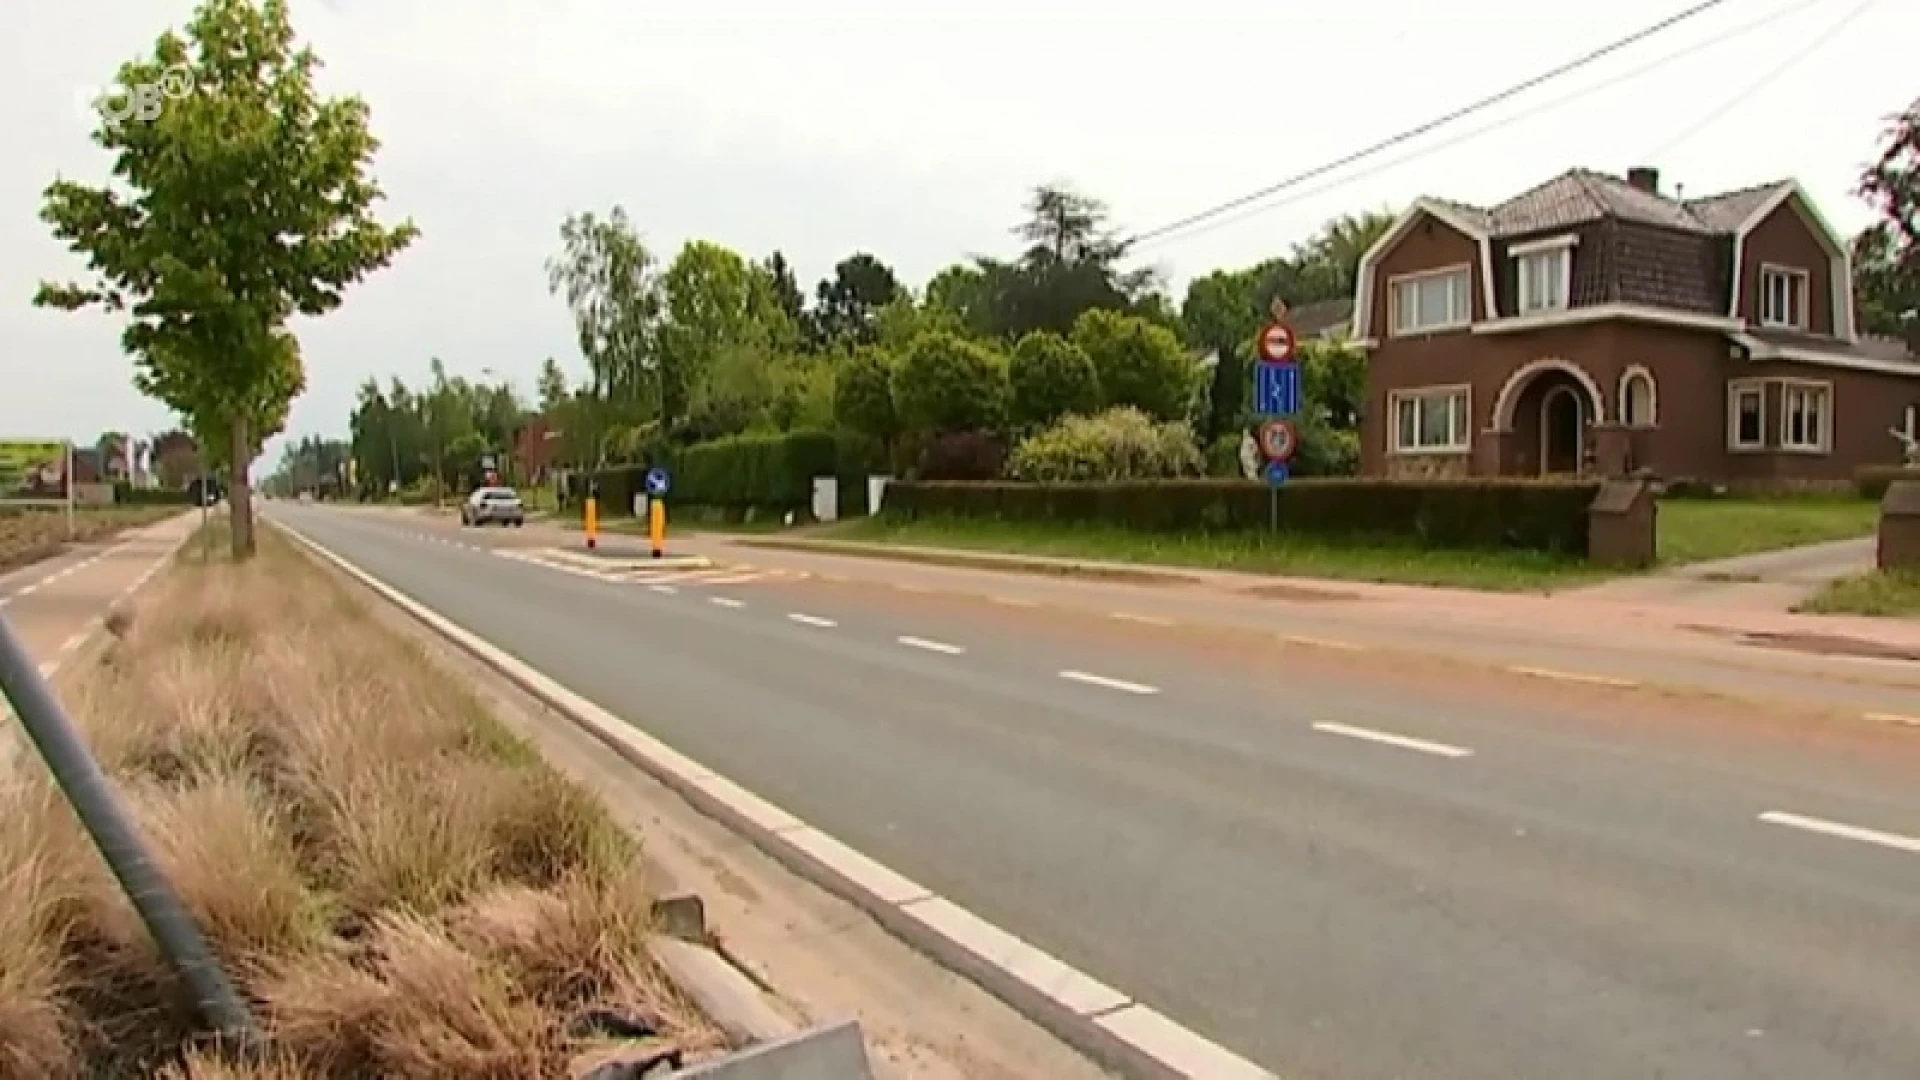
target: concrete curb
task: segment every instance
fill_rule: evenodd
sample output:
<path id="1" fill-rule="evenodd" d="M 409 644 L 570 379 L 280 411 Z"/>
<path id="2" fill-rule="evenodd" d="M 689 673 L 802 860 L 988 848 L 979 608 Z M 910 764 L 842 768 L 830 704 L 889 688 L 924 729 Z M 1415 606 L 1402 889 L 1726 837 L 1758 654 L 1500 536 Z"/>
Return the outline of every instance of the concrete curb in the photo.
<path id="1" fill-rule="evenodd" d="M 1201 1077 L 1207 1080 L 1277 1080 L 1274 1075 L 948 901 L 708 769 L 363 570 L 283 522 L 272 523 L 325 562 L 365 586 L 587 732 L 710 817 L 739 834 L 793 872 L 862 909 L 895 936 L 972 981 L 1099 1064 L 1125 1077 L 1148 1080 Z"/>

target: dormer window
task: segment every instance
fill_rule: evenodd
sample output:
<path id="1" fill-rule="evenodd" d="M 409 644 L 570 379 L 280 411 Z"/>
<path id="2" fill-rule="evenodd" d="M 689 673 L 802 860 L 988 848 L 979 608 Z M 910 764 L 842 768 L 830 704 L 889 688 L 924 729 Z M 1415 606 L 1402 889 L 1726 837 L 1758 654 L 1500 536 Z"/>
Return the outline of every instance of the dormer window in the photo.
<path id="1" fill-rule="evenodd" d="M 1517 315 L 1524 316 L 1566 310 L 1570 305 L 1571 265 L 1573 248 L 1577 243 L 1577 237 L 1568 235 L 1514 245 L 1510 250 L 1516 266 L 1517 296 Z"/>
<path id="2" fill-rule="evenodd" d="M 1809 275 L 1805 270 L 1779 266 L 1763 265 L 1760 272 L 1760 323 L 1763 327 L 1800 330 L 1807 329 L 1807 304 Z"/>

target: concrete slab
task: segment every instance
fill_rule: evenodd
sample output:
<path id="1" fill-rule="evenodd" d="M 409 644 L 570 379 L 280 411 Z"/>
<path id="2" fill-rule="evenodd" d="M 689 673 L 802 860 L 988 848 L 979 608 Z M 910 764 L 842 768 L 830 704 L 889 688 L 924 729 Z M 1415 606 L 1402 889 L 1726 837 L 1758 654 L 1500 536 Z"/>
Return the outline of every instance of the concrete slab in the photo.
<path id="1" fill-rule="evenodd" d="M 871 1080 L 873 1074 L 858 1024 L 851 1020 L 819 1027 L 778 1040 L 762 1044 L 728 1057 L 700 1064 L 676 1073 L 676 1077 L 700 1077 L 709 1080 Z"/>

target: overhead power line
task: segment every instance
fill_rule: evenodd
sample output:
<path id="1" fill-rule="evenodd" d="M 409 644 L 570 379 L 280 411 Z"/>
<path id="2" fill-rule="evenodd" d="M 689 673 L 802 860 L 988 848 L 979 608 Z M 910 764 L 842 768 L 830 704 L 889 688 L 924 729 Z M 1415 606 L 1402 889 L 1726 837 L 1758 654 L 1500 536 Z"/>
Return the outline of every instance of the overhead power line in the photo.
<path id="1" fill-rule="evenodd" d="M 1134 235 L 1131 240 L 1138 243 L 1172 234 L 1405 143 L 1444 126 L 1502 103 L 1539 86 L 1564 76 L 1723 5 L 1728 0 L 1702 0 L 1686 9 L 1526 80 L 1332 161 L 1162 226 Z"/>
<path id="2" fill-rule="evenodd" d="M 1651 72 L 1727 44 L 1821 4 L 1827 0 L 1802 0 L 1734 27 L 1715 36 L 1669 52 L 1606 79 L 1506 115 L 1497 120 L 1338 177 L 1333 180 L 1281 198 L 1242 208 L 1238 212 L 1215 218 L 1177 234 L 1135 244 L 1139 246 L 1190 239 L 1244 222 L 1257 216 L 1335 191 L 1353 183 L 1385 172 L 1501 130 L 1639 78 Z"/>
<path id="3" fill-rule="evenodd" d="M 1725 100 L 1720 105 L 1640 159 L 1644 161 L 1655 161 L 1715 123 L 1776 81 L 1822 48 L 1876 4 L 1879 0 L 1863 0 L 1833 24 L 1798 50 L 1767 71 L 1759 78 Z"/>

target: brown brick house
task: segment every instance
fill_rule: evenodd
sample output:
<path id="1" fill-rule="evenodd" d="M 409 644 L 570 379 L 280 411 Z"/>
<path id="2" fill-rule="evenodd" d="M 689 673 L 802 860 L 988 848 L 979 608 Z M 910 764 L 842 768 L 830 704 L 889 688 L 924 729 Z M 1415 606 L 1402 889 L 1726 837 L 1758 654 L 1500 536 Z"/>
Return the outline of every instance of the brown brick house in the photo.
<path id="1" fill-rule="evenodd" d="M 1576 169 L 1487 210 L 1431 197 L 1416 200 L 1359 264 L 1352 335 L 1369 353 L 1361 470 L 1370 475 L 1512 476 L 1645 469 L 1668 479 L 1697 479 L 1750 488 L 1840 485 L 1862 464 L 1899 462 L 1900 446 L 1888 429 L 1920 433 L 1920 346 L 1856 333 L 1849 249 L 1794 180 L 1689 200 L 1661 193 L 1655 171 L 1635 168 L 1626 179 Z"/>

